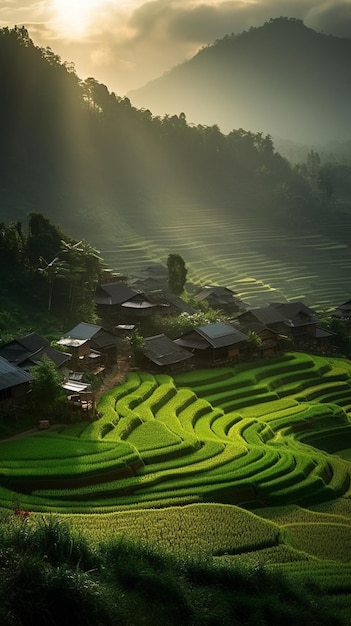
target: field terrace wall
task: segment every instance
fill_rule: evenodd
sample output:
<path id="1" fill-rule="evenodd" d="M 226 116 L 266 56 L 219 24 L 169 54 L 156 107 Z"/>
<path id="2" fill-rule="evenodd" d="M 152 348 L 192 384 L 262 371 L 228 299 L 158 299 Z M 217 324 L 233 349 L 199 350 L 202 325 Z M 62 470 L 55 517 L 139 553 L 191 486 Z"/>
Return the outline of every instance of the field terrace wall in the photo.
<path id="1" fill-rule="evenodd" d="M 289 352 L 277 358 L 225 367 L 193 369 L 172 376 L 145 372 L 129 372 L 123 383 L 105 393 L 98 405 L 103 417 L 76 431 L 77 425 L 68 426 L 58 433 L 37 433 L 28 438 L 0 443 L 2 459 L 0 498 L 11 507 L 11 486 L 21 493 L 21 502 L 31 510 L 69 511 L 72 506 L 76 512 L 110 511 L 129 506 L 159 507 L 198 501 L 212 501 L 251 506 L 324 501 L 342 496 L 350 497 L 351 464 L 335 454 L 331 455 L 315 447 L 322 433 L 328 434 L 328 445 L 336 441 L 335 437 L 350 432 L 351 369 L 349 361 Z M 318 436 L 306 443 L 299 438 L 314 433 Z M 83 476 L 89 480 L 77 483 Z"/>

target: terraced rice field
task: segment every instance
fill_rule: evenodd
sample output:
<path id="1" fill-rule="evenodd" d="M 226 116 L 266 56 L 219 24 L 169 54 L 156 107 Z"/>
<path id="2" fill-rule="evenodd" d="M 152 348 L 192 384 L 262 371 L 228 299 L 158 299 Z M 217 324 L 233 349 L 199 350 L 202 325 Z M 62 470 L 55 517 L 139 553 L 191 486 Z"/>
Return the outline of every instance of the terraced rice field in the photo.
<path id="1" fill-rule="evenodd" d="M 252 305 L 258 306 L 272 301 L 303 300 L 309 305 L 318 308 L 333 307 L 347 300 L 350 296 L 351 251 L 349 244 L 351 233 L 351 217 L 323 217 L 325 236 L 312 230 L 303 234 L 285 230 L 276 222 L 257 217 L 239 215 L 229 208 L 212 208 L 184 204 L 180 202 L 172 206 L 155 207 L 155 216 L 147 212 L 147 218 L 136 211 L 129 216 L 131 227 L 125 224 L 118 230 L 118 238 L 107 245 L 105 241 L 97 244 L 106 262 L 117 271 L 131 274 L 153 262 L 161 262 L 165 264 L 169 253 L 179 253 L 184 259 L 188 269 L 188 279 L 197 284 L 214 284 L 225 285 L 237 292 L 241 299 Z"/>
<path id="2" fill-rule="evenodd" d="M 52 513 L 70 519 L 74 527 L 95 540 L 118 534 L 157 544 L 178 553 L 192 550 L 211 554 L 219 566 L 231 560 L 241 559 L 282 569 L 297 580 L 309 577 L 321 583 L 329 595 L 335 597 L 336 611 L 351 612 L 351 462 L 337 453 L 351 448 L 351 361 L 291 353 L 273 359 L 223 368 L 192 370 L 173 376 L 136 372 L 129 373 L 121 384 L 105 393 L 98 405 L 103 417 L 94 422 L 68 425 L 20 439 L 0 442 L 0 508 L 9 513 L 16 505 L 33 516 Z"/>
<path id="3" fill-rule="evenodd" d="M 351 363 L 341 359 L 335 360 L 298 353 L 292 353 L 264 362 L 232 367 L 188 371 L 175 377 L 139 372 L 129 373 L 123 383 L 102 396 L 99 407 L 102 417 L 95 422 L 63 427 L 56 432 L 39 432 L 31 437 L 1 443 L 1 505 L 9 506 L 13 493 L 18 493 L 28 509 L 65 511 L 74 507 L 76 511 L 113 510 L 117 507 L 160 506 L 168 503 L 210 501 L 251 506 L 318 502 L 337 496 L 350 496 L 351 467 L 349 461 L 334 453 L 351 445 Z"/>

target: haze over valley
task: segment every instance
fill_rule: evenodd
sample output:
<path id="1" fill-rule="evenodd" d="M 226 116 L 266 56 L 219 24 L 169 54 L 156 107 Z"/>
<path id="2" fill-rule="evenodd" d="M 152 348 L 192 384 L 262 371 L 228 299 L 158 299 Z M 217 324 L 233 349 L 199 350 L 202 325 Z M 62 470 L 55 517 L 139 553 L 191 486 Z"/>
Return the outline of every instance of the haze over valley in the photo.
<path id="1" fill-rule="evenodd" d="M 278 18 L 238 35 L 229 35 L 204 48 L 193 58 L 176 66 L 160 77 L 129 93 L 132 102 L 139 107 L 147 107 L 155 114 L 179 114 L 182 110 L 190 122 L 209 125 L 218 124 L 223 132 L 229 132 L 234 128 L 243 128 L 308 145 L 324 144 L 330 141 L 344 141 L 351 138 L 349 115 L 351 99 L 351 85 L 347 79 L 351 53 L 351 40 L 318 33 L 294 18 Z"/>
<path id="2" fill-rule="evenodd" d="M 84 237 L 98 248 L 107 264 L 117 272 L 130 273 L 152 262 L 165 262 L 170 252 L 181 253 L 188 266 L 191 282 L 224 284 L 238 292 L 242 298 L 256 305 L 283 299 L 302 299 L 318 307 L 331 307 L 349 297 L 351 208 L 351 156 L 348 116 L 351 86 L 345 79 L 351 56 L 351 40 L 318 33 L 294 18 L 278 18 L 234 36 L 230 34 L 203 49 L 191 59 L 125 98 L 120 96 L 94 78 L 81 79 L 72 66 L 50 49 L 36 46 L 24 26 L 0 31 L 0 76 L 6 98 L 2 99 L 0 123 L 3 145 L 1 174 L 1 218 L 6 221 L 25 220 L 28 212 L 38 210 L 78 238 Z"/>

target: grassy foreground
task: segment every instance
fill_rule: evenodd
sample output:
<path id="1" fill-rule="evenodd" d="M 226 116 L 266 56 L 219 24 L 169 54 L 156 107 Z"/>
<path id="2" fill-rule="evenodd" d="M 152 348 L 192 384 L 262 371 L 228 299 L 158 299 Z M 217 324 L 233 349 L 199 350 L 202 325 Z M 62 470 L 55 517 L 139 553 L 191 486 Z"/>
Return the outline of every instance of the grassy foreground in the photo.
<path id="1" fill-rule="evenodd" d="M 114 581 L 114 588 L 102 577 L 81 572 L 88 586 L 96 582 L 113 614 L 116 590 L 124 600 L 119 603 L 120 624 L 178 624 L 181 616 L 170 607 L 178 601 L 183 610 L 181 624 L 315 623 L 312 604 L 320 614 L 318 623 L 351 624 L 351 466 L 349 454 L 351 447 L 351 362 L 294 353 L 278 358 L 232 367 L 191 371 L 173 376 L 131 372 L 121 385 L 104 394 L 98 407 L 103 417 L 94 423 L 80 422 L 20 439 L 0 442 L 0 505 L 3 512 L 1 528 L 1 556 L 5 558 L 10 545 L 25 542 L 25 556 L 15 556 L 24 567 L 30 541 L 35 545 L 38 534 L 52 533 L 48 548 L 60 551 L 61 533 L 67 538 L 63 554 L 76 540 L 101 558 L 108 543 L 121 561 L 119 572 L 129 572 L 129 584 Z M 233 580 L 240 575 L 267 591 L 253 599 L 245 586 L 236 593 Z M 170 575 L 182 599 L 168 601 L 162 586 Z M 137 596 L 140 612 L 127 617 L 128 602 Z M 154 564 L 152 572 L 137 560 L 148 554 Z M 155 603 L 155 614 L 145 609 L 146 596 Z M 52 584 L 49 563 L 42 584 Z M 196 581 L 188 577 L 188 568 L 198 571 Z M 91 569 L 106 572 L 103 561 Z M 280 603 L 285 593 L 287 600 L 285 614 Z M 110 623 L 107 615 L 94 623 Z M 130 565 L 126 567 L 124 553 L 129 553 Z M 4 590 L 10 580 L 3 577 Z M 305 607 L 305 619 L 299 608 Z"/>
<path id="2" fill-rule="evenodd" d="M 34 521 L 17 515 L 17 520 L 7 518 L 0 528 L 0 618 L 2 626 L 25 625 L 39 626 L 53 624 L 115 625 L 132 626 L 137 624 L 152 625 L 173 625 L 183 624 L 191 626 L 216 624 L 231 625 L 279 625 L 283 622 L 292 625 L 308 624 L 318 626 L 343 624 L 342 619 L 335 617 L 327 597 L 311 585 L 303 584 L 264 569 L 241 563 L 231 566 L 214 562 L 205 557 L 199 558 L 183 555 L 175 557 L 144 544 L 135 545 L 129 541 L 118 539 L 92 544 L 70 531 L 67 525 L 53 517 Z"/>

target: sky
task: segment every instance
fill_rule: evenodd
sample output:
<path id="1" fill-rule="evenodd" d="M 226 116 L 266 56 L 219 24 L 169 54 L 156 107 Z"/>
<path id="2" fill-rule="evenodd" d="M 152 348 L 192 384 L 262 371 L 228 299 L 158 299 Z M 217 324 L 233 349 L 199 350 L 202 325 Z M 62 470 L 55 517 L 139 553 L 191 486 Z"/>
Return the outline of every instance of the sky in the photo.
<path id="1" fill-rule="evenodd" d="M 300 18 L 308 26 L 318 31 L 343 37 L 351 37 L 351 0 L 127 0 L 0 0 L 0 27 L 26 26 L 35 45 L 49 47 L 65 61 L 74 63 L 78 76 L 83 79 L 93 77 L 121 97 L 161 75 L 172 67 L 192 57 L 201 48 L 228 34 L 238 34 L 252 27 L 259 26 L 271 18 L 282 16 Z"/>

